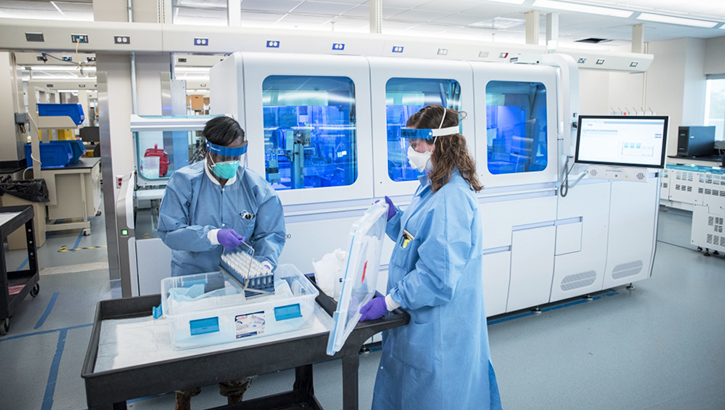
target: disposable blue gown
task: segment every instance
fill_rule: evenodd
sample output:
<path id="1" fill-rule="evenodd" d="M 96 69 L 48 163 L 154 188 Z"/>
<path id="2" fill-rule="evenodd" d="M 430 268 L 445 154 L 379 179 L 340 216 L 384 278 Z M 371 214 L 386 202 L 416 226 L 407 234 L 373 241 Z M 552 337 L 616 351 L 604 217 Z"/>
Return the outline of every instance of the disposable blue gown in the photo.
<path id="1" fill-rule="evenodd" d="M 172 249 L 171 276 L 177 276 L 218 271 L 223 247 L 219 245 L 212 245 L 206 234 L 213 229 L 233 229 L 245 238 L 255 251 L 254 257 L 261 262 L 266 260 L 275 267 L 285 242 L 286 236 L 282 205 L 273 188 L 259 175 L 249 169 L 239 168 L 234 183 L 227 183 L 224 188 L 213 182 L 205 172 L 205 162 L 201 161 L 176 171 L 169 180 L 160 209 L 158 232 L 163 242 Z"/>
<path id="2" fill-rule="evenodd" d="M 398 211 L 386 226 L 387 234 L 396 244 L 389 263 L 388 292 L 411 316 L 410 324 L 383 332 L 383 350 L 375 385 L 372 409 L 379 410 L 501 409 L 501 405 L 497 383 L 490 359 L 482 279 L 482 227 L 475 194 L 456 169 L 450 181 L 434 194 L 426 176 L 420 177 L 421 183 L 405 212 Z M 415 238 L 406 244 L 403 235 L 404 230 Z"/>

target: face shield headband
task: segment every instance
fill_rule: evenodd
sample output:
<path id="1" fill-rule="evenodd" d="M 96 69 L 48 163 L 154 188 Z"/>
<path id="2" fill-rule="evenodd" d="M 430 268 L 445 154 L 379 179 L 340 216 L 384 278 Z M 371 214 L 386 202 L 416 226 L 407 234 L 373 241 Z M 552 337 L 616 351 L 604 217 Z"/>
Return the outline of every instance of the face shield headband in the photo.
<path id="1" fill-rule="evenodd" d="M 437 137 L 445 136 L 454 135 L 459 133 L 459 126 L 453 126 L 451 127 L 435 129 L 423 129 L 405 128 L 401 128 L 401 137 L 407 139 L 433 139 Z"/>
<path id="2" fill-rule="evenodd" d="M 246 141 L 243 146 L 239 147 L 228 147 L 217 145 L 207 141 L 206 144 L 206 150 L 218 156 L 229 157 L 237 157 L 239 158 L 247 152 L 247 147 L 248 143 Z"/>

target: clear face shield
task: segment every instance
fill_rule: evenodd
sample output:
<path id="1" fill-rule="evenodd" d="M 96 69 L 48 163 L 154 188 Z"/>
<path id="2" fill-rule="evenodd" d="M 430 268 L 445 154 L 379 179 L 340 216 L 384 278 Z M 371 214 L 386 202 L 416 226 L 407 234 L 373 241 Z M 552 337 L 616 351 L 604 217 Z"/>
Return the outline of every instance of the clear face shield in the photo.
<path id="1" fill-rule="evenodd" d="M 434 140 L 433 146 L 437 137 L 453 135 L 459 133 L 459 126 L 453 126 L 451 127 L 432 129 L 401 128 L 401 137 L 409 140 L 410 145 L 407 154 L 410 165 L 421 173 L 427 169 L 432 167 L 430 160 L 432 151 L 422 152 L 418 152 L 415 148 L 420 142 Z"/>
<path id="2" fill-rule="evenodd" d="M 248 142 L 244 142 L 243 146 L 237 147 L 229 147 L 217 145 L 207 141 L 206 148 L 209 154 L 208 159 L 210 168 L 215 175 L 224 179 L 229 179 L 233 178 L 241 163 L 246 168 L 246 155 Z"/>

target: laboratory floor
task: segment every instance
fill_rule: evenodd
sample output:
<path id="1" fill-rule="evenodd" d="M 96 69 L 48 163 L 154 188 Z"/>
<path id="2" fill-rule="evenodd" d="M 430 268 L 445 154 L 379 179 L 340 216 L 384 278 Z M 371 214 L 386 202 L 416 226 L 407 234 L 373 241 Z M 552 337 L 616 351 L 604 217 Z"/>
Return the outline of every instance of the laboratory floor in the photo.
<path id="1" fill-rule="evenodd" d="M 725 307 L 725 258 L 707 257 L 691 250 L 689 243 L 690 213 L 671 210 L 661 212 L 658 245 L 653 278 L 637 283 L 635 289 L 618 288 L 597 294 L 591 300 L 577 299 L 546 307 L 538 315 L 528 311 L 489 320 L 491 351 L 505 409 L 725 409 L 725 321 L 721 318 Z M 85 409 L 85 392 L 80 373 L 89 338 L 96 301 L 118 295 L 117 285 L 109 283 L 105 248 L 92 248 L 105 245 L 104 217 L 93 218 L 91 236 L 85 238 L 77 232 L 53 233 L 39 252 L 41 271 L 41 293 L 34 299 L 28 297 L 12 319 L 10 333 L 0 339 L 0 409 Z M 315 392 L 324 408 L 341 409 L 340 360 L 315 365 Z M 290 389 L 294 378 L 292 370 L 259 376 L 248 392 L 248 399 Z M 361 354 L 360 372 L 360 409 L 369 409 L 380 351 Z M 132 400 L 128 407 L 134 409 L 173 409 L 173 394 Z M 216 386 L 206 386 L 192 402 L 193 408 L 199 409 L 222 405 L 224 401 Z M 26 255 L 20 251 L 8 252 L 8 266 L 12 269 L 23 264 Z M 75 252 L 59 252 L 63 246 Z"/>

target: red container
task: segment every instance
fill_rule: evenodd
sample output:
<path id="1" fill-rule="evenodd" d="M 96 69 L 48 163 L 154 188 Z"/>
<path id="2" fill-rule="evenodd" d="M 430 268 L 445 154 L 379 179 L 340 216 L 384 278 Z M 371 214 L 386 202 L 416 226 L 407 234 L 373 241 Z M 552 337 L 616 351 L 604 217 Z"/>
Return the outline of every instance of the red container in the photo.
<path id="1" fill-rule="evenodd" d="M 158 149 L 157 143 L 155 144 L 153 149 L 150 148 L 145 151 L 144 157 L 159 157 L 159 177 L 163 177 L 167 174 L 168 170 L 168 166 L 170 163 L 168 158 L 168 154 L 162 149 Z"/>

